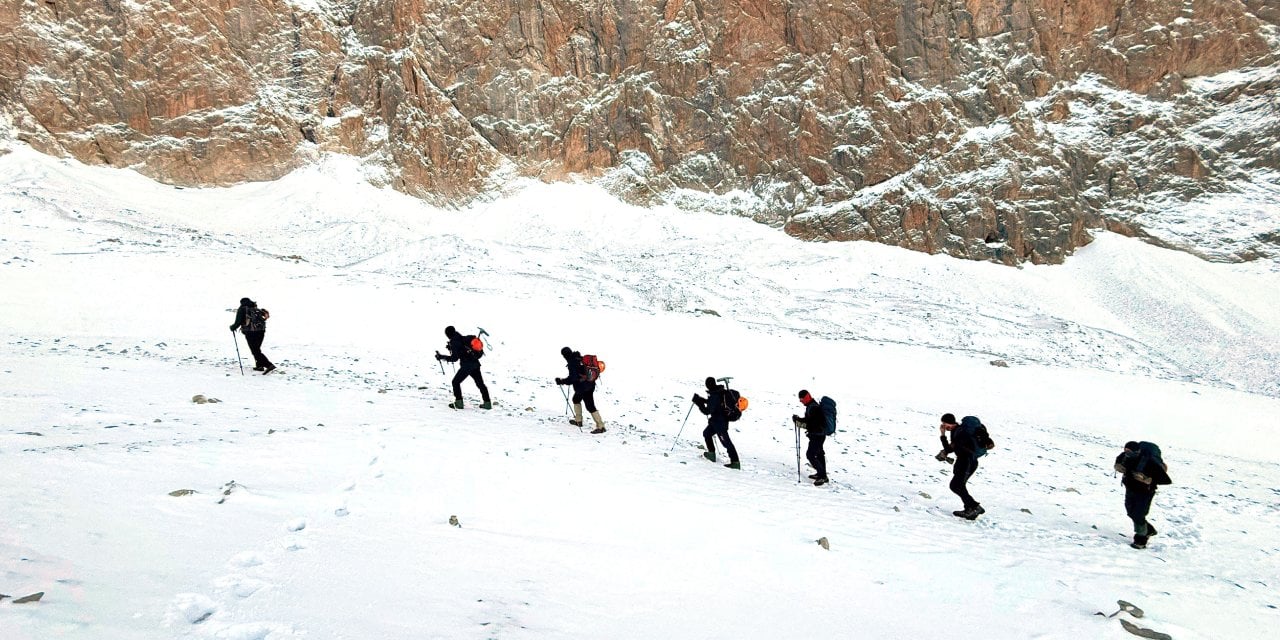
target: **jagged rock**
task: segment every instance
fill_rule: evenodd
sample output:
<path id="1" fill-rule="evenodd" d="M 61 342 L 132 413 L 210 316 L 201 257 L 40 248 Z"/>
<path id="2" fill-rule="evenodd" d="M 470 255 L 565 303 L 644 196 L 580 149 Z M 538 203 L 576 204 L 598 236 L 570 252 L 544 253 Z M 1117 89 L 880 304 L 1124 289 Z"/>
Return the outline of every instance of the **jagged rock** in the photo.
<path id="1" fill-rule="evenodd" d="M 198 493 L 197 491 L 189 489 L 182 489 L 178 490 L 172 491 L 167 494 L 174 497 L 180 497 Z"/>
<path id="2" fill-rule="evenodd" d="M 207 397 L 201 394 L 196 394 L 198 395 L 193 396 L 191 402 L 198 404 L 219 403 L 221 402 L 218 398 Z"/>
<path id="3" fill-rule="evenodd" d="M 450 525 L 460 528 L 460 523 L 456 515 L 451 515 L 448 521 Z"/>
<path id="4" fill-rule="evenodd" d="M 867 240 L 1007 264 L 1056 262 L 1090 240 L 1090 230 L 1120 225 L 1139 237 L 1166 233 L 1149 218 L 1200 198 L 1260 186 L 1252 169 L 1280 167 L 1280 68 L 1271 38 L 1280 10 L 1268 0 L 1196 0 L 1194 12 L 1159 0 L 939 0 L 794 3 L 777 0 L 638 0 L 621 4 L 596 0 L 488 0 L 462 5 L 441 0 L 229 0 L 212 4 L 188 0 L 138 0 L 131 2 L 9 2 L 0 7 L 0 137 L 13 137 L 48 153 L 133 169 L 176 185 L 215 185 L 274 178 L 329 151 L 363 158 L 369 179 L 444 205 L 461 205 L 516 176 L 593 179 L 630 201 L 746 215 L 806 239 Z M 1278 241 L 1249 237 L 1206 249 L 1163 236 L 1152 239 L 1215 259 L 1242 260 L 1280 253 Z M 1259 71 L 1212 83 L 1187 81 L 1247 66 Z M 1232 114 L 1249 116 L 1248 128 L 1221 125 Z"/>
<path id="5" fill-rule="evenodd" d="M 12 600 L 12 604 L 21 604 L 39 602 L 42 598 L 45 592 L 37 592 Z"/>
<path id="6" fill-rule="evenodd" d="M 1008 363 L 1003 360 L 992 360 L 989 365 L 1002 368 L 1008 368 Z"/>
<path id="7" fill-rule="evenodd" d="M 930 500 L 932 499 L 931 495 L 923 491 L 921 491 L 917 493 L 921 497 L 925 499 Z"/>
<path id="8" fill-rule="evenodd" d="M 828 550 L 830 549 L 829 540 L 825 537 L 821 537 L 816 541 L 823 549 Z"/>
<path id="9" fill-rule="evenodd" d="M 1154 640 L 1173 640 L 1169 634 L 1138 626 L 1124 619 L 1120 619 L 1121 626 L 1128 632 L 1137 636 Z"/>

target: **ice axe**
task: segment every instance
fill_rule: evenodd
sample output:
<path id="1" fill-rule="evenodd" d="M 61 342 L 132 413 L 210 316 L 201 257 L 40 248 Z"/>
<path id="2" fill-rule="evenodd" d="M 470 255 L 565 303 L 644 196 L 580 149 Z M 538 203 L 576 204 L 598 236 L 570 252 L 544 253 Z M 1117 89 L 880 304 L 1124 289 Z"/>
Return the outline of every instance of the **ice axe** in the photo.
<path id="1" fill-rule="evenodd" d="M 478 335 L 487 338 L 491 337 L 489 333 L 481 327 L 478 327 Z M 485 346 L 489 351 L 493 351 L 492 344 L 491 340 L 484 340 Z"/>

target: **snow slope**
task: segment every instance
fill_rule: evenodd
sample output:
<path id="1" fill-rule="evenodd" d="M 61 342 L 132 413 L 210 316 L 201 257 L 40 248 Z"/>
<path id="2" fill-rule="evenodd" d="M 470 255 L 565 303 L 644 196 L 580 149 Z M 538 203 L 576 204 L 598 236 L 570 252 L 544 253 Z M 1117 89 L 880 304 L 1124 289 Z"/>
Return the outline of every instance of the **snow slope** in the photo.
<path id="1" fill-rule="evenodd" d="M 1261 637 L 1279 621 L 1276 576 L 1280 574 L 1280 462 L 1266 425 L 1280 412 L 1280 276 L 1261 265 L 1216 265 L 1107 234 L 1062 266 L 1013 269 L 865 244 L 806 244 L 741 219 L 631 208 L 583 185 L 526 185 L 503 199 L 463 212 L 433 211 L 402 195 L 363 186 L 354 165 L 337 158 L 271 183 L 216 190 L 178 190 L 119 171 L 83 167 L 18 149 L 0 159 L 0 272 L 6 311 L 0 315 L 0 483 L 0 594 L 46 593 L 37 605 L 0 601 L 0 638 L 771 638 L 794 637 L 1124 638 L 1120 618 L 1182 638 Z M 1161 531 L 1145 553 L 1125 547 L 1129 527 L 1111 460 L 1128 438 L 1160 442 L 1176 484 L 1158 494 L 1151 519 Z M 974 523 L 956 520 L 947 467 L 935 461 L 938 414 L 981 415 L 999 444 L 970 484 L 989 512 Z M 752 404 L 733 432 L 745 468 L 734 472 L 701 459 L 699 417 L 682 426 L 690 398 L 707 375 L 730 375 Z M 842 431 L 827 447 L 834 482 L 823 489 L 797 483 L 791 416 L 801 387 L 839 400 Z M 447 409 L 447 380 L 431 357 L 447 324 L 493 334 L 484 370 L 497 406 L 483 413 L 468 382 L 466 412 Z M 553 386 L 564 345 L 599 354 L 609 365 L 598 398 L 610 431 L 591 437 L 564 422 L 565 400 Z M 241 377 L 226 328 L 238 298 L 249 295 L 273 312 L 265 348 L 282 372 Z M 1119 598 L 1143 607 L 1147 616 L 1107 618 Z M 222 400 L 194 405 L 195 393 Z"/>

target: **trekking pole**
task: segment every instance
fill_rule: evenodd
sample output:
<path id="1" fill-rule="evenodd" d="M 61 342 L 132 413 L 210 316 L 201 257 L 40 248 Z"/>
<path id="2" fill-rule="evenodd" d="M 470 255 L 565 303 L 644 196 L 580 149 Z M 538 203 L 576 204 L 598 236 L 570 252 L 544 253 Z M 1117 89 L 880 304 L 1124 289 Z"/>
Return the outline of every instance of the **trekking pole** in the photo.
<path id="1" fill-rule="evenodd" d="M 238 348 L 238 341 L 233 330 L 232 332 L 233 342 L 234 343 L 238 361 L 242 375 L 245 375 L 241 355 Z"/>
<path id="2" fill-rule="evenodd" d="M 676 444 L 691 414 L 694 404 L 692 401 L 690 407 L 682 424 L 674 440 L 671 448 L 669 452 L 673 451 Z"/>
<path id="3" fill-rule="evenodd" d="M 800 437 L 800 429 L 798 423 L 795 426 L 796 442 L 796 454 L 797 476 L 797 481 L 801 483 L 803 482 L 803 478 L 800 454 L 800 446 L 801 442 Z"/>
<path id="4" fill-rule="evenodd" d="M 565 416 L 569 415 L 570 409 L 570 399 L 566 389 L 565 389 L 560 384 L 556 386 L 562 391 L 562 395 L 565 400 Z"/>

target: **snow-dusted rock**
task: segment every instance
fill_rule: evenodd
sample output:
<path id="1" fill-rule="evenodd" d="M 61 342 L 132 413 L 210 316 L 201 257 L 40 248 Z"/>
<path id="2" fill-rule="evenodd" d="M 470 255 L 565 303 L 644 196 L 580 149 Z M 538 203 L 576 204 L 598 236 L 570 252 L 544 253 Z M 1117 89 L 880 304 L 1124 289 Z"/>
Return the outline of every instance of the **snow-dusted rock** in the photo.
<path id="1" fill-rule="evenodd" d="M 0 113 L 13 122 L 13 135 L 44 151 L 137 170 L 177 185 L 202 185 L 273 179 L 327 151 L 360 156 L 370 181 L 450 205 L 491 193 L 513 175 L 599 180 L 633 201 L 706 208 L 752 217 L 804 238 L 879 241 L 919 250 L 1008 263 L 1058 262 L 1104 227 L 1225 261 L 1276 255 L 1274 172 L 1280 164 L 1280 74 L 1272 34 L 1280 17 L 1265 0 L 1199 0 L 1192 4 L 1146 0 L 919 0 L 851 0 L 833 3 L 723 0 L 525 0 L 463 4 L 431 0 L 292 2 L 288 0 L 45 2 L 26 1 L 0 7 Z M 1207 200 L 1244 208 L 1250 224 L 1202 239 L 1171 228 L 1168 220 Z"/>

